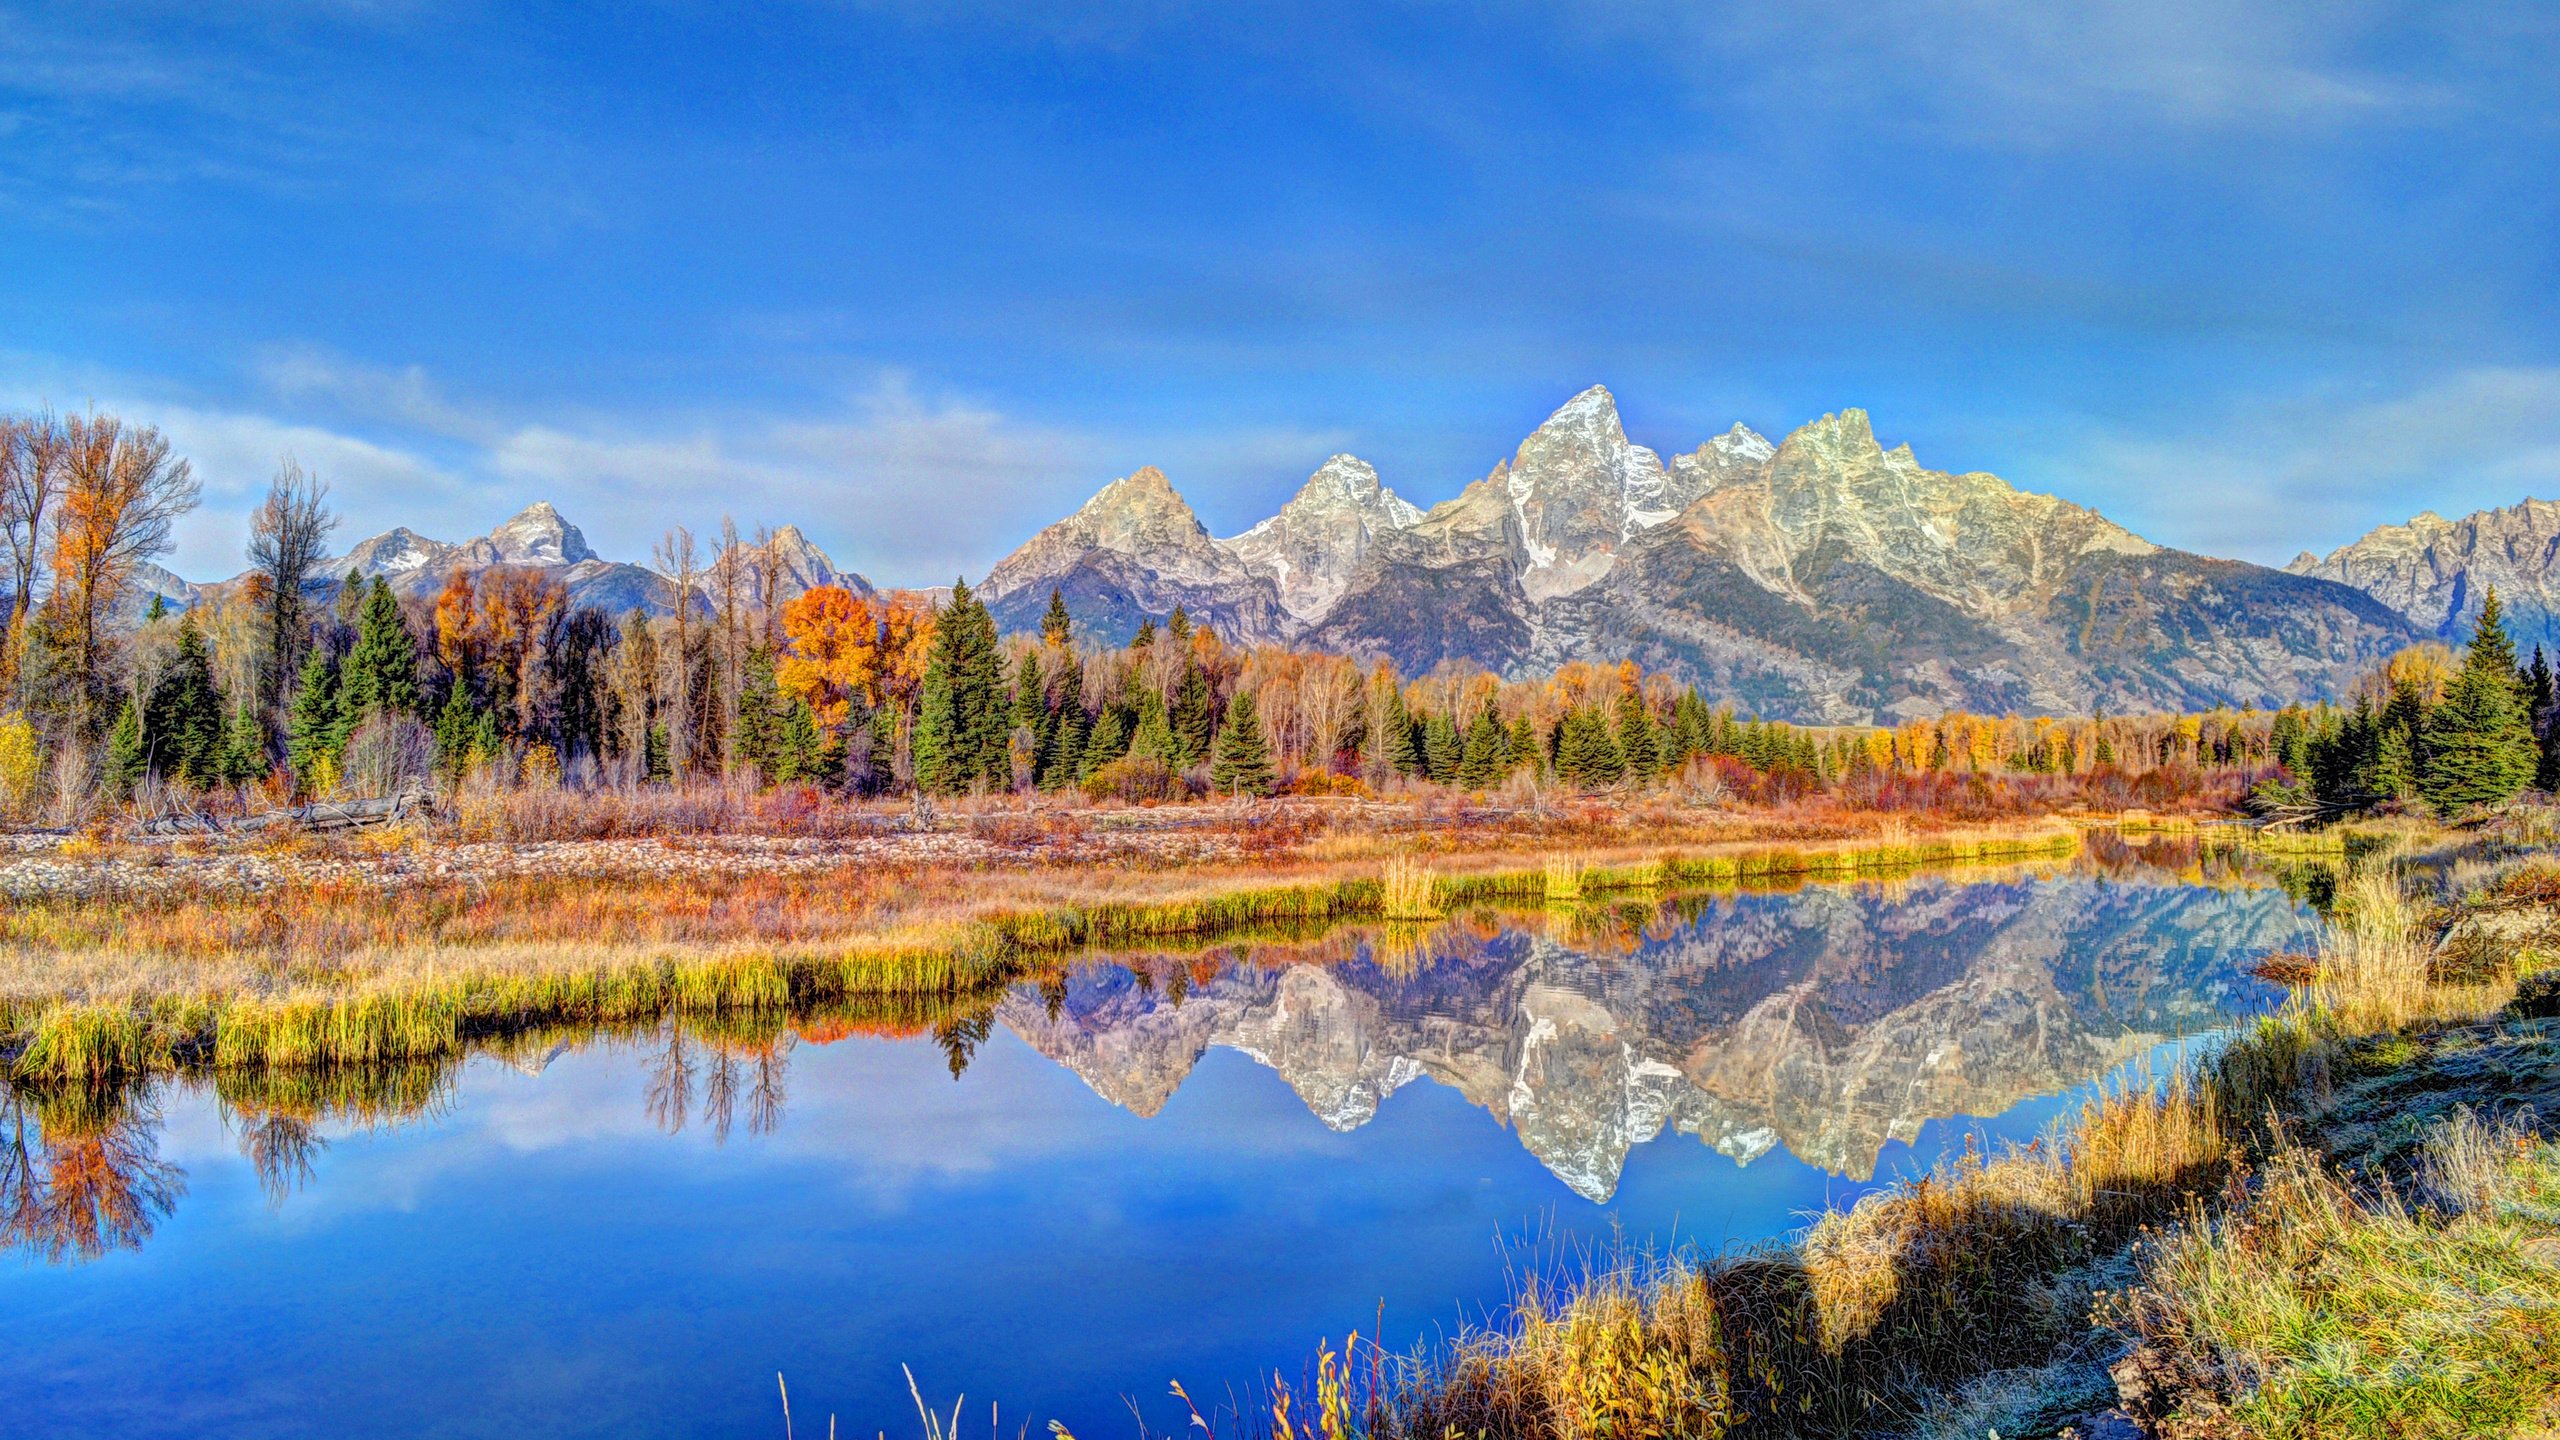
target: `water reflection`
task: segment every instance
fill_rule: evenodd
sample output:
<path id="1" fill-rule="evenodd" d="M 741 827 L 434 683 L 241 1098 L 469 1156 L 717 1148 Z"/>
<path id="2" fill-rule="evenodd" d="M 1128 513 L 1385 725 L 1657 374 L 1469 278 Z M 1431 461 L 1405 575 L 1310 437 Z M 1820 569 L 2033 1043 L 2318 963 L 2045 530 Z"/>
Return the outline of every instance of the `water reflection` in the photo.
<path id="1" fill-rule="evenodd" d="M 1998 1113 L 2027 1098 L 2064 1089 L 2270 998 L 2237 962 L 2299 941 L 2303 916 L 2281 889 L 2230 892 L 2079 876 L 1984 883 L 1925 877 L 1890 886 L 1825 887 L 1498 923 L 1456 922 L 1428 931 L 1337 937 L 1315 963 L 1242 962 L 1211 966 L 1179 957 L 1082 968 L 1046 991 L 1019 990 L 996 1007 L 998 1021 L 1083 1078 L 1098 1094 L 1142 1116 L 1159 1112 L 1210 1048 L 1236 1049 L 1280 1074 L 1322 1124 L 1343 1131 L 1369 1122 L 1387 1095 L 1420 1078 L 1442 1083 L 1506 1125 L 1552 1173 L 1595 1202 L 1614 1193 L 1629 1151 L 1669 1128 L 1747 1163 L 1777 1146 L 1832 1173 L 1864 1180 L 1888 1141 L 1911 1139 L 1930 1118 Z"/>
<path id="2" fill-rule="evenodd" d="M 1155 1117 L 1214 1049 L 1239 1053 L 1280 1076 L 1322 1126 L 1339 1133 L 1365 1127 L 1398 1089 L 1427 1078 L 1490 1117 L 1568 1188 L 1597 1203 L 1616 1193 L 1632 1149 L 1666 1133 L 1689 1136 L 1745 1165 L 1779 1148 L 1832 1175 L 1867 1180 L 1888 1143 L 1913 1141 L 1932 1118 L 1997 1115 L 2030 1098 L 2061 1092 L 2270 998 L 2245 970 L 2255 956 L 2297 945 L 2325 883 L 2307 867 L 2260 870 L 2188 845 L 2099 844 L 2074 866 L 1515 913 L 1476 912 L 1433 926 L 1370 927 L 1179 953 L 1096 958 L 966 1003 L 895 1001 L 793 1017 L 723 1016 L 618 1031 L 556 1030 L 507 1036 L 477 1051 L 534 1075 L 570 1051 L 605 1043 L 630 1050 L 645 1080 L 638 1104 L 664 1133 L 767 1136 L 784 1125 L 795 1045 L 929 1036 L 956 1082 L 1001 1028 L 1126 1112 Z M 186 1174 L 159 1154 L 165 1100 L 206 1091 L 273 1209 L 313 1186 L 332 1134 L 433 1121 L 454 1103 L 455 1063 L 308 1071 L 222 1071 L 113 1089 L 0 1084 L 0 1246 L 49 1263 L 76 1263 L 143 1246 L 186 1194 Z"/>

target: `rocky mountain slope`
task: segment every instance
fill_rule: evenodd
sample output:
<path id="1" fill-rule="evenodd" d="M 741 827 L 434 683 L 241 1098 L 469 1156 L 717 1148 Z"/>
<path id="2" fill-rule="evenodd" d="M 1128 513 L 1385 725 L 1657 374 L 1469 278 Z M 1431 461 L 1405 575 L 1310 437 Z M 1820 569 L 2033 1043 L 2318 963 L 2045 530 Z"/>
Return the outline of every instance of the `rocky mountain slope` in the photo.
<path id="1" fill-rule="evenodd" d="M 2488 588 L 2498 590 L 2510 632 L 2524 648 L 2538 644 L 2560 654 L 2560 503 L 2529 498 L 2516 506 L 2480 511 L 2452 521 L 2424 511 L 2406 523 L 2381 527 L 2323 557 L 2304 552 L 2285 568 L 2291 573 L 2336 581 L 2361 590 L 2402 615 L 2422 632 L 2457 642 L 2466 639 Z"/>
<path id="2" fill-rule="evenodd" d="M 1746 1163 L 1778 1146 L 1821 1169 L 1866 1179 L 1888 1141 L 1912 1139 L 1930 1118 L 1990 1115 L 2105 1073 L 2166 1039 L 2216 1022 L 2240 958 L 2299 941 L 2302 922 L 2283 894 L 2082 881 L 1963 884 L 1930 878 L 1893 893 L 1867 886 L 1724 899 L 1628 954 L 1525 931 L 1445 942 L 1433 963 L 1403 975 L 1369 962 L 1229 967 L 1177 996 L 1113 966 L 1081 971 L 1055 1007 L 1034 987 L 1006 998 L 997 1019 L 1119 1106 L 1154 1115 L 1212 1045 L 1238 1050 L 1279 1073 L 1323 1124 L 1345 1130 L 1366 1123 L 1394 1090 L 1421 1078 L 1450 1087 L 1503 1124 L 1572 1190 L 1597 1201 L 1612 1195 L 1631 1151 L 1667 1130 L 1690 1135 Z"/>
<path id="3" fill-rule="evenodd" d="M 985 587 L 1003 624 L 1029 626 L 1055 586 L 1104 639 L 1179 605 L 1242 644 L 1282 639 L 1393 659 L 1410 673 L 1457 659 L 1507 673 L 1536 673 L 1563 661 L 1637 659 L 1763 715 L 1817 721 L 1885 720 L 1953 708 L 2055 712 L 2277 704 L 2334 693 L 2414 633 L 2404 616 L 2347 585 L 2158 547 L 2082 506 L 2018 490 L 1994 475 L 1927 470 L 1906 446 L 1884 449 L 1861 410 L 1822 416 L 1775 444 L 1740 425 L 1669 462 L 1626 436 L 1612 395 L 1596 386 L 1570 399 L 1488 475 L 1420 515 L 1350 456 L 1330 459 L 1282 513 L 1229 540 L 1215 540 L 1158 471 L 1120 480 L 997 566 Z"/>

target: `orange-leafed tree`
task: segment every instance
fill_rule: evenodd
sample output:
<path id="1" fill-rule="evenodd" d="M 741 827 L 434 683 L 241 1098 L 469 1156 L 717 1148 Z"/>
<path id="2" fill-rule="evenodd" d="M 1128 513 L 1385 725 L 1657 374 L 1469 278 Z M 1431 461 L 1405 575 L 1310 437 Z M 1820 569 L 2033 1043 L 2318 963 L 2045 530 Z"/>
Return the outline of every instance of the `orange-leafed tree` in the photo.
<path id="1" fill-rule="evenodd" d="M 484 641 L 475 586 L 469 573 L 458 567 L 453 570 L 436 598 L 434 610 L 434 641 L 437 658 L 458 681 L 467 685 L 473 681 L 482 665 Z"/>
<path id="2" fill-rule="evenodd" d="M 52 590 L 47 602 L 57 639 L 78 689 L 74 707 L 85 728 L 96 720 L 96 704 L 111 688 L 107 668 L 110 611 L 143 563 L 167 548 L 175 519 L 194 507 L 200 488 L 187 461 L 172 456 L 169 442 L 156 428 L 128 426 L 114 416 L 75 416 L 65 424 L 64 482 L 53 530 Z"/>
<path id="3" fill-rule="evenodd" d="M 869 697 L 877 686 L 881 635 L 880 619 L 873 603 L 840 586 L 826 585 L 810 588 L 783 607 L 782 624 L 788 645 L 774 672 L 778 688 L 809 705 L 821 727 L 840 726 L 849 716 L 854 697 Z"/>

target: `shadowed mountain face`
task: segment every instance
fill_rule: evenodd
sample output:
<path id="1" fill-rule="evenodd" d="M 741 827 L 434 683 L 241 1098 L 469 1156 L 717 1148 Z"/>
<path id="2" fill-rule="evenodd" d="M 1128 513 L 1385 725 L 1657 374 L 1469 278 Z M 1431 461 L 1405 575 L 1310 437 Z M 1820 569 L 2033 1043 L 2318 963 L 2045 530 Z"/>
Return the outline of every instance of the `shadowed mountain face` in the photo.
<path id="1" fill-rule="evenodd" d="M 2333 694 L 2416 632 L 2398 609 L 2346 584 L 2160 548 L 2080 505 L 2020 490 L 1991 474 L 1930 471 L 1904 446 L 1882 447 L 1862 410 L 1822 416 L 1774 445 L 1741 425 L 1670 461 L 1627 438 L 1611 393 L 1596 386 L 1569 400 L 1490 473 L 1431 511 L 1417 513 L 1352 456 L 1330 459 L 1280 514 L 1231 539 L 1214 539 L 1161 473 L 1148 469 L 1113 484 L 999 564 L 984 587 L 1001 624 L 1029 629 L 1055 587 L 1097 637 L 1113 640 L 1180 605 L 1234 642 L 1294 641 L 1394 660 L 1411 674 L 1457 659 L 1503 673 L 1540 673 L 1563 661 L 1636 659 L 1765 716 L 1826 721 L 1888 720 L 1955 709 L 2052 713 L 2276 704 Z"/>
<path id="2" fill-rule="evenodd" d="M 1946 880 L 1724 898 L 1658 919 L 1630 950 L 1512 929 L 1483 938 L 1453 926 L 1433 938 L 1434 958 L 1409 974 L 1392 973 L 1369 957 L 1338 965 L 1230 966 L 1176 994 L 1115 966 L 1079 972 L 1055 1008 L 1036 989 L 1015 992 L 996 1018 L 1119 1106 L 1154 1115 L 1212 1045 L 1238 1050 L 1277 1071 L 1321 1122 L 1340 1131 L 1364 1124 L 1395 1089 L 1420 1078 L 1448 1086 L 1516 1132 L 1522 1144 L 1573 1190 L 1598 1202 L 1614 1194 L 1630 1149 L 1672 1129 L 1747 1163 L 1776 1146 L 1835 1174 L 1868 1179 L 1887 1141 L 1912 1139 L 1928 1119 L 1989 1115 L 2081 1083 L 2268 997 L 2243 969 L 2253 957 L 2300 941 L 2306 921 L 2285 894 L 2079 877 L 1969 884 Z"/>

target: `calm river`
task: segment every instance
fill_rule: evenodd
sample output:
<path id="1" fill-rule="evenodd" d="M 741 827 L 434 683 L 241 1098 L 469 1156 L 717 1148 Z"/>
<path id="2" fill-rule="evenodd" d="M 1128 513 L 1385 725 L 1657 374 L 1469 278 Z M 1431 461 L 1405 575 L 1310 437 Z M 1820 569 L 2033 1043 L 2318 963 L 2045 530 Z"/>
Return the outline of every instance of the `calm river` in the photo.
<path id="1" fill-rule="evenodd" d="M 2262 878 L 2122 860 L 2107 866 L 1708 897 L 1641 912 L 1523 917 L 1094 963 L 921 1027 L 813 1016 L 792 1027 L 540 1038 L 445 1067 L 339 1079 L 175 1079 L 116 1096 L 0 1091 L 0 1432 L 15 1436 L 781 1436 L 775 1372 L 788 1377 L 798 1435 L 918 1433 L 903 1368 L 971 1436 L 1065 1423 L 1084 1439 L 1182 1428 L 1173 1379 L 1210 1409 L 1354 1329 L 1401 1346 L 1499 1312 L 1519 1270 L 1586 1246 L 1716 1246 L 1784 1235 L 1814 1210 L 1933 1164 L 1968 1136 L 2029 1139 L 2102 1078 L 2270 999 L 2247 962 L 2303 941 L 2310 912 Z"/>

